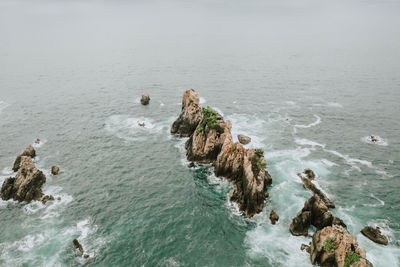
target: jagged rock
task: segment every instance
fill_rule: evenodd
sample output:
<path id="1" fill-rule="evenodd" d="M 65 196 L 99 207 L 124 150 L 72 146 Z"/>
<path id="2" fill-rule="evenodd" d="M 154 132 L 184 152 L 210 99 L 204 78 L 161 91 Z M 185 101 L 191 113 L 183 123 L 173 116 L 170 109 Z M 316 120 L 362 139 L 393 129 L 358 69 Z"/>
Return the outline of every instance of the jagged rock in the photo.
<path id="1" fill-rule="evenodd" d="M 317 264 L 321 266 L 334 267 L 345 267 L 346 257 L 350 258 L 352 254 L 356 253 L 360 256 L 357 256 L 358 260 L 353 262 L 354 263 L 346 267 L 372 267 L 372 265 L 366 258 L 366 254 L 365 249 L 359 248 L 356 239 L 348 233 L 347 229 L 338 225 L 329 226 L 315 232 L 313 236 L 310 251 L 310 256 L 312 264 Z"/>
<path id="2" fill-rule="evenodd" d="M 84 251 L 82 246 L 77 239 L 75 239 L 73 240 L 73 244 L 76 250 L 77 248 L 81 254 L 82 256 L 84 252 Z"/>
<path id="3" fill-rule="evenodd" d="M 21 157 L 23 156 L 27 156 L 33 158 L 36 156 L 36 152 L 32 146 L 33 145 L 29 145 L 23 152 L 22 154 L 17 157 L 14 163 L 13 167 L 13 171 L 16 172 L 18 171 L 21 161 Z"/>
<path id="4" fill-rule="evenodd" d="M 376 137 L 371 135 L 370 138 L 371 141 L 373 142 L 377 142 L 378 140 Z"/>
<path id="5" fill-rule="evenodd" d="M 51 201 L 55 200 L 53 196 L 51 195 L 46 195 L 41 199 L 43 200 L 41 200 L 43 204 L 45 204 L 49 201 Z"/>
<path id="6" fill-rule="evenodd" d="M 313 184 L 309 178 L 302 176 L 299 172 L 298 175 L 300 179 L 301 179 L 305 187 L 321 198 L 328 208 L 335 208 L 335 204 L 319 189 Z"/>
<path id="7" fill-rule="evenodd" d="M 221 151 L 222 146 L 227 136 L 231 135 L 230 133 L 231 125 L 230 121 L 225 122 L 221 116 L 217 114 L 216 119 L 216 124 L 221 128 L 210 128 L 207 124 L 204 129 L 200 128 L 196 128 L 194 132 L 187 141 L 185 145 L 187 159 L 190 161 L 194 161 L 202 163 L 211 163 L 216 160 L 218 155 Z M 201 121 L 199 125 L 203 122 Z"/>
<path id="8" fill-rule="evenodd" d="M 200 122 L 202 118 L 202 110 L 199 104 L 199 99 L 198 94 L 192 90 L 186 90 L 183 95 L 182 107 L 180 115 L 176 121 L 172 125 L 171 129 L 171 133 L 176 133 L 183 137 L 187 137 L 191 136 Z"/>
<path id="9" fill-rule="evenodd" d="M 301 244 L 301 249 L 303 252 L 305 249 L 308 254 L 309 252 L 310 254 L 311 250 L 310 246 L 305 244 Z"/>
<path id="10" fill-rule="evenodd" d="M 306 175 L 309 180 L 314 180 L 315 178 L 315 173 L 310 169 L 308 168 L 304 170 L 304 174 Z"/>
<path id="11" fill-rule="evenodd" d="M 52 166 L 51 171 L 51 172 L 53 175 L 57 175 L 59 172 L 59 167 L 55 166 Z"/>
<path id="12" fill-rule="evenodd" d="M 386 245 L 388 244 L 388 240 L 386 236 L 382 234 L 379 227 L 374 228 L 370 226 L 365 226 L 361 231 L 362 234 L 374 242 L 380 244 Z"/>
<path id="13" fill-rule="evenodd" d="M 5 180 L 2 186 L 1 191 L 1 196 L 3 200 L 7 200 L 12 199 L 19 201 L 24 201 L 29 202 L 33 200 L 40 200 L 43 195 L 41 188 L 44 183 L 45 183 L 46 179 L 45 175 L 39 170 L 35 166 L 32 161 L 32 158 L 28 156 L 21 156 L 18 173 L 14 178 L 10 177 Z"/>
<path id="14" fill-rule="evenodd" d="M 270 217 L 269 217 L 272 224 L 274 225 L 279 219 L 279 217 L 277 213 L 272 209 L 270 215 Z"/>
<path id="15" fill-rule="evenodd" d="M 296 236 L 302 235 L 307 236 L 310 225 L 314 225 L 317 229 L 321 229 L 327 226 L 330 226 L 334 224 L 340 225 L 346 227 L 342 220 L 338 218 L 333 216 L 326 205 L 319 196 L 315 194 L 309 199 L 305 203 L 303 208 L 292 221 L 289 229 L 292 234 Z"/>
<path id="16" fill-rule="evenodd" d="M 150 96 L 146 93 L 144 93 L 143 95 L 142 93 L 141 99 L 140 101 L 142 105 L 148 105 L 150 100 Z"/>
<path id="17" fill-rule="evenodd" d="M 35 141 L 35 144 L 40 144 L 40 139 L 38 137 Z"/>
<path id="18" fill-rule="evenodd" d="M 240 143 L 245 145 L 250 143 L 251 142 L 251 138 L 247 136 L 240 134 L 237 136 Z"/>

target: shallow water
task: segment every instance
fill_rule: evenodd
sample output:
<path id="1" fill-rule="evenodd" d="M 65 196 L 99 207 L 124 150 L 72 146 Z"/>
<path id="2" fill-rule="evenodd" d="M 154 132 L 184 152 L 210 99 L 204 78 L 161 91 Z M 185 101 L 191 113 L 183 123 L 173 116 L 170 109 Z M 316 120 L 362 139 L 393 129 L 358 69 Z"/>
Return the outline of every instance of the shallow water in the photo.
<path id="1" fill-rule="evenodd" d="M 367 248 L 367 258 L 376 266 L 400 266 L 400 260 L 400 136 L 400 71 L 400 3 L 396 1 L 260 1 L 246 2 L 232 1 L 150 2 L 128 1 L 2 1 L 0 9 L 0 181 L 13 174 L 11 168 L 15 157 L 38 137 L 36 165 L 48 176 L 43 192 L 63 198 L 45 205 L 38 203 L 23 204 L 10 201 L 0 201 L 0 266 L 13 266 L 311 266 L 308 255 L 300 250 L 301 243 L 309 243 L 309 238 L 291 236 L 288 230 L 290 222 L 311 194 L 304 189 L 296 173 L 310 167 L 317 173 L 317 183 L 337 205 L 333 213 L 343 219 L 362 247 Z M 190 167 L 185 158 L 184 139 L 169 135 L 170 124 L 179 115 L 182 92 L 193 87 L 200 95 L 202 105 L 214 107 L 232 122 L 234 139 L 240 133 L 251 136 L 249 147 L 263 147 L 273 180 L 269 199 L 262 213 L 251 219 L 244 218 L 227 198 L 231 185 L 224 180 L 214 176 L 211 166 Z M 367 224 L 380 226 L 389 239 L 388 247 L 372 243 L 358 232 Z M 72 238 L 77 238 L 91 257 L 86 261 L 72 250 Z M 281 217 L 279 223 L 272 227 L 267 216 L 273 207 Z M 149 106 L 140 105 L 139 96 L 146 91 L 152 98 Z M 51 165 L 58 165 L 62 171 L 56 177 L 50 174 Z M 367 141 L 371 134 L 381 139 L 375 144 Z M 145 122 L 145 127 L 138 127 L 137 121 Z"/>

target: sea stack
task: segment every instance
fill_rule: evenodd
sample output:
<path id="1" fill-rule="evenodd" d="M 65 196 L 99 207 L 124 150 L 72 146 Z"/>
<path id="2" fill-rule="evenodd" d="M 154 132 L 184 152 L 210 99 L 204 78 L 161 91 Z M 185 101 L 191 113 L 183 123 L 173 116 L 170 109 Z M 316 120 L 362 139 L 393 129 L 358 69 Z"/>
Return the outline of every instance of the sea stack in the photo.
<path id="1" fill-rule="evenodd" d="M 145 93 L 143 95 L 142 93 L 141 99 L 140 101 L 142 105 L 148 105 L 150 101 L 150 97 L 149 94 Z"/>
<path id="2" fill-rule="evenodd" d="M 21 157 L 24 156 L 31 157 L 29 158 L 34 158 L 36 156 L 36 152 L 32 145 L 29 145 L 23 152 L 22 154 L 17 157 L 14 163 L 13 167 L 13 171 L 16 172 L 18 171 L 21 161 Z"/>
<path id="3" fill-rule="evenodd" d="M 176 133 L 183 137 L 189 137 L 185 145 L 187 158 L 189 161 L 201 163 L 211 163 L 214 167 L 215 175 L 224 177 L 233 183 L 234 187 L 230 194 L 230 200 L 236 202 L 241 210 L 247 217 L 251 217 L 263 210 L 264 203 L 268 196 L 267 188 L 271 184 L 272 180 L 269 174 L 265 169 L 267 164 L 264 155 L 264 151 L 260 149 L 245 149 L 242 144 L 233 142 L 231 132 L 231 121 L 225 121 L 221 115 L 210 107 L 205 108 L 201 108 L 199 104 L 199 98 L 196 92 L 192 89 L 184 92 L 181 112 L 179 117 L 173 124 L 171 128 L 171 133 Z"/>

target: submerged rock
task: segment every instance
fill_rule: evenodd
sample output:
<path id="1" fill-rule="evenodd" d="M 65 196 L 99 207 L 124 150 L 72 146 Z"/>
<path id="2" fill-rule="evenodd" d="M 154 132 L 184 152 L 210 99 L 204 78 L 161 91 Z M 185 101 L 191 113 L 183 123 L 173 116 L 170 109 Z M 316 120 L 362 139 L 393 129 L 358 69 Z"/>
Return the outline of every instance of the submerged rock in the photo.
<path id="1" fill-rule="evenodd" d="M 33 158 L 36 156 L 36 152 L 32 145 L 29 145 L 23 152 L 22 154 L 17 157 L 13 165 L 13 171 L 16 172 L 17 172 L 20 166 L 21 161 L 21 157 L 24 156 L 30 157 Z"/>
<path id="2" fill-rule="evenodd" d="M 14 178 L 10 177 L 5 180 L 2 186 L 1 191 L 1 199 L 6 200 L 13 199 L 19 201 L 24 201 L 29 202 L 33 200 L 40 200 L 43 195 L 41 188 L 44 183 L 45 183 L 46 179 L 45 175 L 39 170 L 35 166 L 32 161 L 32 158 L 28 156 L 21 156 L 18 173 Z"/>
<path id="3" fill-rule="evenodd" d="M 53 196 L 51 195 L 46 195 L 41 199 L 43 200 L 41 200 L 43 204 L 45 204 L 49 201 L 51 201 L 55 200 Z"/>
<path id="4" fill-rule="evenodd" d="M 374 242 L 380 244 L 386 245 L 388 244 L 388 240 L 386 236 L 382 234 L 379 227 L 374 228 L 370 226 L 365 226 L 361 231 L 362 234 Z"/>
<path id="5" fill-rule="evenodd" d="M 142 105 L 148 105 L 150 100 L 150 96 L 146 93 L 144 93 L 143 95 L 142 93 L 141 99 L 140 101 Z"/>
<path id="6" fill-rule="evenodd" d="M 55 166 L 52 166 L 51 171 L 51 172 L 53 175 L 57 175 L 59 172 L 59 167 Z"/>
<path id="7" fill-rule="evenodd" d="M 309 178 L 302 176 L 299 172 L 298 175 L 300 179 L 301 179 L 305 187 L 321 198 L 328 208 L 335 208 L 335 204 L 319 189 L 313 184 Z"/>
<path id="8" fill-rule="evenodd" d="M 40 144 L 40 139 L 38 137 L 35 141 L 35 144 Z"/>
<path id="9" fill-rule="evenodd" d="M 183 137 L 188 137 L 192 135 L 196 129 L 202 118 L 202 110 L 199 104 L 199 99 L 198 94 L 192 90 L 186 90 L 183 95 L 182 103 L 182 107 L 180 115 L 177 120 L 174 121 L 171 128 L 171 133 L 176 133 Z"/>
<path id="10" fill-rule="evenodd" d="M 240 143 L 245 145 L 250 143 L 251 142 L 251 138 L 247 136 L 240 134 L 237 136 Z"/>
<path id="11" fill-rule="evenodd" d="M 309 180 L 314 180 L 315 178 L 315 174 L 311 169 L 307 168 L 308 169 L 305 169 L 303 173 L 306 175 Z"/>
<path id="12" fill-rule="evenodd" d="M 353 266 L 362 267 L 372 267 L 372 265 L 366 258 L 366 254 L 365 249 L 359 248 L 356 239 L 351 235 L 349 233 L 346 228 L 338 225 L 332 225 L 334 226 L 329 226 L 315 232 L 313 236 L 310 251 L 310 256 L 312 264 L 317 264 L 321 266 L 342 267 L 346 266 L 347 267 Z"/>
<path id="13" fill-rule="evenodd" d="M 277 213 L 272 209 L 270 215 L 270 217 L 269 217 L 272 224 L 274 225 L 279 219 L 279 217 Z"/>

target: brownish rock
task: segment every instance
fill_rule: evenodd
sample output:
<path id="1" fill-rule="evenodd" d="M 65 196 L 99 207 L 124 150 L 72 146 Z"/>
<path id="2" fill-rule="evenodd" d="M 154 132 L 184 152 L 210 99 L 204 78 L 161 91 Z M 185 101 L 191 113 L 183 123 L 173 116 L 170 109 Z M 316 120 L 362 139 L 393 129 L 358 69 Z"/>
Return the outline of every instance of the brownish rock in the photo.
<path id="1" fill-rule="evenodd" d="M 61 197 L 57 197 L 57 200 L 60 201 L 61 199 Z"/>
<path id="2" fill-rule="evenodd" d="M 21 161 L 21 157 L 24 156 L 30 157 L 33 158 L 36 156 L 36 152 L 32 146 L 33 145 L 29 145 L 23 152 L 22 154 L 17 157 L 13 165 L 13 171 L 16 172 L 18 171 Z"/>
<path id="3" fill-rule="evenodd" d="M 315 179 L 315 173 L 310 169 L 308 168 L 304 170 L 304 174 L 306 175 L 308 179 L 313 180 Z"/>
<path id="4" fill-rule="evenodd" d="M 277 213 L 272 209 L 270 215 L 270 217 L 269 217 L 272 224 L 274 225 L 279 219 L 279 217 Z"/>
<path id="5" fill-rule="evenodd" d="M 191 136 L 200 122 L 202 118 L 202 110 L 199 104 L 199 97 L 197 93 L 192 89 L 185 91 L 183 95 L 181 112 L 177 120 L 175 120 L 171 127 L 171 133 L 176 133 L 183 137 L 187 137 Z"/>
<path id="6" fill-rule="evenodd" d="M 140 101 L 142 105 L 148 105 L 150 100 L 150 96 L 146 93 L 144 93 L 143 95 L 142 93 L 141 99 Z"/>
<path id="7" fill-rule="evenodd" d="M 302 176 L 299 172 L 298 174 L 299 178 L 301 179 L 305 187 L 311 191 L 315 194 L 319 196 L 324 202 L 328 208 L 335 208 L 335 204 L 319 189 L 313 184 L 309 178 Z"/>
<path id="8" fill-rule="evenodd" d="M 52 166 L 51 168 L 51 172 L 53 175 L 57 175 L 59 172 L 59 167 L 55 166 Z"/>
<path id="9" fill-rule="evenodd" d="M 365 226 L 361 231 L 362 234 L 374 242 L 380 244 L 386 245 L 388 244 L 388 240 L 386 236 L 382 234 L 379 227 L 374 228 L 370 226 Z"/>
<path id="10" fill-rule="evenodd" d="M 250 143 L 251 142 L 251 138 L 247 136 L 240 134 L 236 137 L 238 137 L 238 140 L 241 144 L 245 145 Z"/>
<path id="11" fill-rule="evenodd" d="M 82 246 L 77 239 L 75 239 L 73 240 L 73 244 L 76 250 L 77 248 L 82 256 L 84 252 L 84 251 Z"/>
<path id="12" fill-rule="evenodd" d="M 13 199 L 19 201 L 24 201 L 29 202 L 33 200 L 40 200 L 43 194 L 41 188 L 44 183 L 45 183 L 46 179 L 45 175 L 39 170 L 35 166 L 32 161 L 32 158 L 28 156 L 21 156 L 18 173 L 14 178 L 10 177 L 5 180 L 2 186 L 1 191 L 1 196 L 3 200 Z"/>
<path id="13" fill-rule="evenodd" d="M 53 201 L 54 199 L 55 198 L 51 195 L 46 195 L 41 199 L 43 200 L 41 200 L 43 204 L 45 204 L 49 201 Z"/>
<path id="14" fill-rule="evenodd" d="M 38 137 L 35 141 L 35 144 L 40 144 L 40 139 Z"/>
<path id="15" fill-rule="evenodd" d="M 89 254 L 85 254 L 82 256 L 86 259 L 90 257 Z"/>
<path id="16" fill-rule="evenodd" d="M 356 253 L 359 255 L 359 261 L 350 266 L 365 267 L 372 267 L 372 265 L 366 258 L 366 254 L 365 249 L 359 248 L 356 239 L 348 233 L 347 229 L 338 225 L 328 226 L 314 233 L 310 249 L 310 257 L 312 264 L 317 264 L 321 266 L 334 267 L 345 267 L 346 255 Z"/>
<path id="17" fill-rule="evenodd" d="M 310 253 L 311 249 L 309 245 L 303 244 L 301 244 L 301 249 L 302 251 L 306 250 L 307 253 Z"/>

